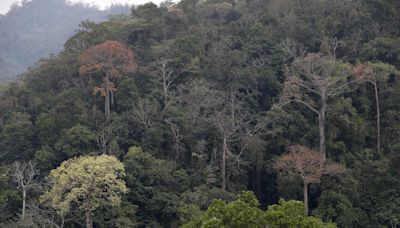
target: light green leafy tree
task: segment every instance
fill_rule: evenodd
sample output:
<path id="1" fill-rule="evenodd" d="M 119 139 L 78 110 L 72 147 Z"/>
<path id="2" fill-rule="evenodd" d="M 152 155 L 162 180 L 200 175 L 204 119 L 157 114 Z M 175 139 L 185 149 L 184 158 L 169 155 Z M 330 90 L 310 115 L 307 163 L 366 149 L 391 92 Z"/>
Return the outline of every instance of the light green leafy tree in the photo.
<path id="1" fill-rule="evenodd" d="M 322 228 L 334 228 L 337 226 L 333 223 L 326 223 L 317 217 L 307 216 L 304 213 L 304 206 L 303 202 L 294 200 L 287 201 L 280 199 L 278 204 L 270 205 L 267 210 L 265 214 L 268 226 L 268 227 L 273 228 L 313 228 L 317 227 Z"/>
<path id="2" fill-rule="evenodd" d="M 186 209 L 190 211 L 193 215 L 189 222 L 180 227 L 185 228 L 240 228 L 244 227 L 255 228 L 262 228 L 266 227 L 273 228 L 334 228 L 337 226 L 332 223 L 326 223 L 317 217 L 307 216 L 304 213 L 304 205 L 302 202 L 293 200 L 287 201 L 282 199 L 279 201 L 279 205 L 273 205 L 269 206 L 267 211 L 259 210 L 259 202 L 255 196 L 251 191 L 244 191 L 234 202 L 226 203 L 221 200 L 215 200 L 213 204 L 204 212 L 199 212 L 199 209 L 194 206 L 186 205 Z"/>
<path id="3" fill-rule="evenodd" d="M 57 168 L 51 171 L 48 178 L 51 184 L 51 188 L 40 197 L 41 202 L 49 200 L 54 208 L 60 216 L 64 216 L 69 212 L 72 207 L 77 207 L 85 213 L 86 227 L 93 228 L 92 216 L 92 212 L 98 208 L 104 206 L 118 206 L 121 202 L 121 194 L 129 191 L 122 179 L 125 175 L 125 171 L 123 163 L 119 161 L 116 157 L 107 155 L 99 156 L 84 156 L 70 159 L 64 162 Z"/>
<path id="4" fill-rule="evenodd" d="M 264 212 L 258 208 L 259 202 L 251 191 L 246 191 L 239 195 L 237 200 L 227 203 L 221 200 L 216 200 L 205 212 L 200 214 L 198 213 L 186 224 L 183 225 L 182 228 L 198 228 L 196 227 L 207 228 L 228 227 L 232 228 L 247 227 L 251 228 L 264 227 L 265 224 L 267 224 Z"/>

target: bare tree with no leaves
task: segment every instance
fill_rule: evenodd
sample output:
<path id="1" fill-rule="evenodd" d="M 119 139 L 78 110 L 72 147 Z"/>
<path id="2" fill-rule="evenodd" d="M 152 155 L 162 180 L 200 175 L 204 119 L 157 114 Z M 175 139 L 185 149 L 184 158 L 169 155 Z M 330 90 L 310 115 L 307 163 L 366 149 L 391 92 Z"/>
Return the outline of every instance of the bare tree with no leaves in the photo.
<path id="1" fill-rule="evenodd" d="M 18 161 L 16 161 L 12 166 L 11 170 L 10 171 L 10 175 L 12 179 L 18 186 L 22 191 L 22 208 L 21 219 L 24 219 L 25 217 L 26 203 L 26 199 L 27 191 L 35 185 L 37 184 L 37 179 L 36 181 L 35 177 L 38 173 L 37 169 L 36 168 L 36 164 L 30 161 L 27 163 L 22 163 Z"/>
<path id="2" fill-rule="evenodd" d="M 308 54 L 308 55 L 295 58 L 291 66 L 285 69 L 286 79 L 284 83 L 284 88 L 278 106 L 281 107 L 293 102 L 298 103 L 303 105 L 313 112 L 318 116 L 319 128 L 319 151 L 325 161 L 326 158 L 326 132 L 325 128 L 326 124 L 326 111 L 329 99 L 337 97 L 351 90 L 351 85 L 355 84 L 356 80 L 350 80 L 350 69 L 348 65 L 337 61 L 334 58 L 317 54 Z"/>
<path id="3" fill-rule="evenodd" d="M 154 101 L 147 98 L 142 98 L 138 97 L 136 102 L 134 103 L 134 107 L 132 113 L 132 117 L 136 119 L 144 127 L 145 131 L 147 131 L 151 130 L 154 124 L 154 119 L 159 113 L 160 108 L 157 102 L 154 102 Z"/>
<path id="4" fill-rule="evenodd" d="M 27 202 L 26 207 L 26 213 L 25 218 L 23 222 L 23 227 L 43 227 L 60 228 L 64 228 L 67 222 L 74 222 L 75 224 L 79 224 L 83 226 L 80 221 L 82 219 L 75 217 L 67 217 L 66 215 L 60 214 L 60 215 L 51 207 L 51 203 L 45 204 L 40 205 L 37 201 L 33 200 Z"/>
<path id="5" fill-rule="evenodd" d="M 168 61 L 166 60 L 161 60 L 157 62 L 158 73 L 161 78 L 162 82 L 163 89 L 164 103 L 164 108 L 168 106 L 169 101 L 170 91 L 172 84 L 173 84 L 177 77 L 181 75 L 181 73 L 177 72 L 171 67 L 168 66 Z"/>
<path id="6" fill-rule="evenodd" d="M 226 182 L 229 178 L 230 174 L 226 169 L 228 165 L 235 167 L 240 170 L 241 165 L 247 165 L 243 158 L 244 153 L 252 142 L 253 139 L 264 132 L 266 124 L 266 118 L 262 116 L 257 116 L 245 111 L 243 98 L 237 90 L 224 94 L 223 94 L 216 100 L 218 100 L 214 108 L 214 112 L 211 118 L 211 120 L 218 130 L 222 138 L 222 149 L 221 170 L 222 182 L 221 187 L 224 191 L 226 187 Z M 232 144 L 236 144 L 240 147 L 232 151 Z"/>
<path id="7" fill-rule="evenodd" d="M 319 183 L 319 182 L 323 174 L 335 174 L 344 172 L 344 167 L 338 164 L 327 164 L 324 158 L 319 152 L 302 145 L 293 145 L 288 148 L 288 152 L 280 157 L 274 164 L 274 169 L 280 172 L 280 174 L 291 176 L 300 177 L 303 183 L 303 193 L 305 209 L 305 214 L 308 215 L 308 185 L 312 183 Z"/>
<path id="8" fill-rule="evenodd" d="M 96 138 L 97 144 L 99 149 L 102 154 L 112 154 L 117 152 L 118 148 L 117 137 L 118 139 L 118 128 L 111 124 L 104 124 L 99 127 L 96 134 Z"/>
<path id="9" fill-rule="evenodd" d="M 193 81 L 178 88 L 181 95 L 177 99 L 187 113 L 187 121 L 184 127 L 186 132 L 193 132 L 211 125 L 216 128 L 219 141 L 216 146 L 214 152 L 218 152 L 218 159 L 220 159 L 221 180 L 221 188 L 225 191 L 227 182 L 232 174 L 232 170 L 240 170 L 243 165 L 247 165 L 247 162 L 243 159 L 244 155 L 258 139 L 261 134 L 268 133 L 265 131 L 266 121 L 266 117 L 262 115 L 257 115 L 245 109 L 244 95 L 237 90 L 227 91 L 224 92 L 214 89 L 212 84 L 202 80 L 193 80 Z"/>
<path id="10" fill-rule="evenodd" d="M 185 149 L 182 143 L 183 137 L 183 135 L 181 134 L 179 125 L 174 122 L 173 118 L 167 118 L 165 121 L 165 123 L 169 125 L 170 127 L 171 132 L 174 139 L 173 148 L 175 151 L 175 160 L 178 160 L 183 157 L 182 153 Z"/>

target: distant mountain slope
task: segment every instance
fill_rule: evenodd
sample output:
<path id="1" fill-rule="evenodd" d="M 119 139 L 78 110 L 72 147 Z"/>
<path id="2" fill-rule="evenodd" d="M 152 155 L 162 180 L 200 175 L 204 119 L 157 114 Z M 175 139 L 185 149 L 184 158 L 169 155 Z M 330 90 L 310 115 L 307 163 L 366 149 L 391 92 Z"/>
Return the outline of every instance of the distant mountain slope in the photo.
<path id="1" fill-rule="evenodd" d="M 125 6 L 116 6 L 103 11 L 96 8 L 78 4 L 72 5 L 67 3 L 66 0 L 33 0 L 24 2 L 21 6 L 14 6 L 7 14 L 0 17 L 0 80 L 8 79 L 12 79 L 32 65 L 40 59 L 48 56 L 51 54 L 56 54 L 61 51 L 64 43 L 74 32 L 78 27 L 81 21 L 88 20 L 99 22 L 107 19 L 110 14 L 129 13 L 129 7 Z"/>

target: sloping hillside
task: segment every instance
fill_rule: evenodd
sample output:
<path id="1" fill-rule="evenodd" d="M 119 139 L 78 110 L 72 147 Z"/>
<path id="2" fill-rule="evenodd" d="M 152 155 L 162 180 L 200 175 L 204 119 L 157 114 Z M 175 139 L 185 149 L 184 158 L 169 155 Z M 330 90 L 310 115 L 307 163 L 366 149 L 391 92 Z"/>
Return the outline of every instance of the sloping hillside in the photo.
<path id="1" fill-rule="evenodd" d="M 73 5 L 69 4 L 64 0 L 33 0 L 22 4 L 22 6 L 14 5 L 8 13 L 0 18 L 0 79 L 12 79 L 14 78 L 40 59 L 51 54 L 57 54 L 62 48 L 65 41 L 74 33 L 81 21 L 88 20 L 98 22 L 106 20 L 110 14 L 128 13 L 130 7 L 115 7 L 103 11 L 96 8 L 78 4 Z"/>

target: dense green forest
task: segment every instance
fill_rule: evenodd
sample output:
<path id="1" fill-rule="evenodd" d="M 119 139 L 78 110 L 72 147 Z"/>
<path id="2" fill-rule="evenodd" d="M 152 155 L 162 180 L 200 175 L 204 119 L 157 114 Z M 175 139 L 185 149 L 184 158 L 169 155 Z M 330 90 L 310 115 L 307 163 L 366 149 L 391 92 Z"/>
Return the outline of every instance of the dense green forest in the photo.
<path id="1" fill-rule="evenodd" d="M 1 84 L 0 90 L 0 227 L 281 227 L 400 227 L 400 2 L 395 0 L 243 0 L 228 1 L 207 0 L 183 0 L 178 3 L 164 2 L 158 6 L 151 3 L 132 7 L 130 15 L 115 16 L 101 23 L 83 22 L 76 34 L 69 38 L 60 54 L 42 60 L 14 81 Z"/>

